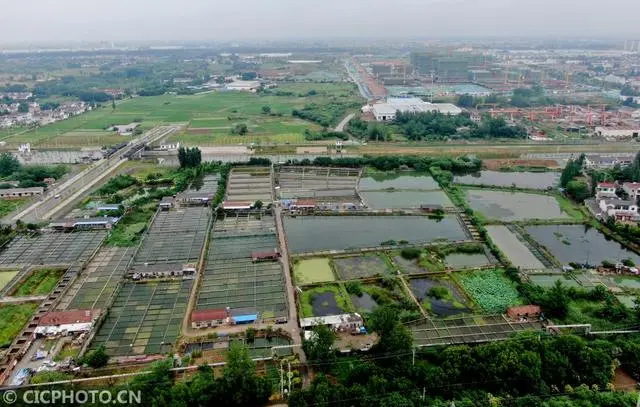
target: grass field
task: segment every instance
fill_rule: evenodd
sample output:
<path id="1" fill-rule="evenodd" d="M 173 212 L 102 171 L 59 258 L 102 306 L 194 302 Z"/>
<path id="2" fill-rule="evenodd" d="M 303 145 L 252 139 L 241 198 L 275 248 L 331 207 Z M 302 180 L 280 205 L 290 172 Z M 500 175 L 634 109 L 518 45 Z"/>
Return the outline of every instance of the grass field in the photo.
<path id="1" fill-rule="evenodd" d="M 29 320 L 33 313 L 38 307 L 38 303 L 25 303 L 21 304 L 8 304 L 0 305 L 0 348 L 8 347 L 15 337 Z"/>
<path id="2" fill-rule="evenodd" d="M 4 199 L 0 200 L 0 218 L 2 218 L 8 215 L 9 214 L 25 202 L 26 202 L 26 199 L 5 200 Z"/>
<path id="3" fill-rule="evenodd" d="M 17 271 L 0 271 L 0 289 L 4 288 L 11 280 L 17 273 Z"/>
<path id="4" fill-rule="evenodd" d="M 60 278 L 64 274 L 64 270 L 58 269 L 42 269 L 34 271 L 22 284 L 20 284 L 13 294 L 13 296 L 21 296 L 42 295 L 50 293 L 56 285 Z"/>
<path id="5" fill-rule="evenodd" d="M 325 105 L 338 102 L 352 102 L 361 100 L 353 86 L 349 84 L 306 84 L 284 84 L 284 90 L 294 92 L 293 96 L 264 95 L 242 92 L 215 92 L 186 96 L 165 95 L 150 97 L 138 97 L 118 102 L 115 111 L 109 105 L 81 115 L 34 130 L 15 128 L 0 132 L 0 139 L 6 141 L 9 148 L 14 148 L 23 142 L 30 142 L 32 147 L 49 148 L 61 148 L 99 146 L 118 143 L 123 137 L 105 130 L 108 126 L 140 121 L 144 130 L 163 123 L 183 123 L 192 128 L 208 128 L 205 140 L 197 139 L 205 144 L 248 142 L 266 142 L 271 137 L 279 137 L 274 141 L 299 141 L 305 128 L 317 129 L 317 125 L 293 118 L 291 114 L 293 109 L 299 109 L 309 104 Z M 237 123 L 246 123 L 249 127 L 249 136 L 237 140 L 230 137 L 230 127 Z M 175 136 L 175 140 L 191 143 L 197 141 L 188 133 Z M 272 113 L 282 116 L 270 116 L 262 113 L 262 106 L 269 106 Z M 316 89 L 316 95 L 302 97 L 311 89 Z"/>
<path id="6" fill-rule="evenodd" d="M 308 259 L 300 260 L 294 267 L 294 273 L 296 284 L 302 285 L 323 282 L 334 281 L 335 279 L 330 264 L 330 260 L 327 258 L 315 258 L 313 259 Z"/>

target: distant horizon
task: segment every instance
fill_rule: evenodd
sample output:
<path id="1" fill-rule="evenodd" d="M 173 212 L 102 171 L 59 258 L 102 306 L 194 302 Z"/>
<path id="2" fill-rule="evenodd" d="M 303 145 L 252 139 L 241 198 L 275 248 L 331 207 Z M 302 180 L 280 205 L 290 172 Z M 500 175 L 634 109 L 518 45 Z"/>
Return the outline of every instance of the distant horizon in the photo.
<path id="1" fill-rule="evenodd" d="M 392 3 L 375 0 L 326 0 L 319 5 L 297 0 L 245 0 L 241 5 L 234 2 L 197 0 L 116 0 L 96 6 L 84 0 L 33 0 L 28 2 L 6 2 L 0 15 L 0 35 L 3 44 L 43 44 L 82 41 L 94 42 L 171 41 L 250 41 L 340 39 L 344 40 L 406 38 L 443 39 L 498 38 L 502 39 L 523 38 L 540 39 L 577 38 L 640 39 L 640 26 L 636 23 L 640 12 L 640 2 L 628 0 L 609 0 L 605 5 L 595 0 L 539 0 L 535 2 L 523 2 L 512 0 L 396 0 Z"/>

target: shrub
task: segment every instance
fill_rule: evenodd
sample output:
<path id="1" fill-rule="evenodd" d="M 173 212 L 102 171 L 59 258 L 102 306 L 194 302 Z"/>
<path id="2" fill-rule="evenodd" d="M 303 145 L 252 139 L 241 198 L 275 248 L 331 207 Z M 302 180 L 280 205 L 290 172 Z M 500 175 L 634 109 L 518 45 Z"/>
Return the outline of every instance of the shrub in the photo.
<path id="1" fill-rule="evenodd" d="M 601 263 L 602 267 L 607 268 L 614 268 L 615 266 L 616 265 L 612 262 L 607 260 L 603 260 Z"/>
<path id="2" fill-rule="evenodd" d="M 422 252 L 423 251 L 419 248 L 406 248 L 402 249 L 400 254 L 404 259 L 411 260 L 419 258 Z"/>
<path id="3" fill-rule="evenodd" d="M 435 299 L 440 300 L 447 298 L 449 295 L 449 290 L 445 287 L 439 286 L 435 286 L 437 287 L 432 287 L 428 290 L 427 295 Z"/>
<path id="4" fill-rule="evenodd" d="M 629 258 L 625 259 L 624 259 L 621 261 L 624 266 L 629 267 L 635 267 L 635 264 L 633 260 Z"/>
<path id="5" fill-rule="evenodd" d="M 363 291 L 360 282 L 356 281 L 345 282 L 345 288 L 348 293 L 351 294 L 359 296 L 359 297 L 362 296 Z"/>

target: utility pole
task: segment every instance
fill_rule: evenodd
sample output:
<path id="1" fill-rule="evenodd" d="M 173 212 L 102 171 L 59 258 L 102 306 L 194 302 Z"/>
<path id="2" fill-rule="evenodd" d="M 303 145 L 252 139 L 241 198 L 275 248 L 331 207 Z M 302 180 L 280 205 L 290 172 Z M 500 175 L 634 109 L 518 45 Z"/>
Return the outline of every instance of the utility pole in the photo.
<path id="1" fill-rule="evenodd" d="M 289 360 L 288 365 L 288 394 L 291 394 L 291 379 L 292 375 L 291 370 L 291 365 Z"/>

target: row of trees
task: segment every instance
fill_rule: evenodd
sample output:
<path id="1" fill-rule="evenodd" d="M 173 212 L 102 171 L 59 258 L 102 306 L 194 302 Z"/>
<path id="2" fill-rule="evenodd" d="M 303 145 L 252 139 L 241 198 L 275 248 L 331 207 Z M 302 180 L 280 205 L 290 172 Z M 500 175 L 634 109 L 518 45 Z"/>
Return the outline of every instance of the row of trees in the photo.
<path id="1" fill-rule="evenodd" d="M 454 399 L 457 407 L 488 405 L 544 406 L 544 400 L 558 398 L 566 404 L 549 404 L 570 406 L 573 399 L 581 400 L 580 406 L 635 406 L 635 397 L 619 393 L 599 393 L 608 388 L 613 376 L 612 367 L 619 363 L 635 377 L 640 377 L 640 339 L 619 339 L 615 341 L 588 341 L 577 336 L 567 335 L 556 337 L 527 333 L 503 342 L 496 342 L 473 346 L 462 345 L 418 350 L 413 358 L 411 333 L 398 320 L 399 311 L 393 306 L 385 305 L 375 308 L 369 317 L 369 326 L 380 338 L 371 355 L 355 363 L 335 361 L 332 332 L 326 327 L 315 327 L 312 337 L 304 346 L 311 364 L 322 373 L 317 375 L 309 389 L 294 391 L 289 400 L 289 406 L 303 406 L 335 404 L 349 406 L 410 406 L 415 405 L 446 406 Z"/>
<path id="2" fill-rule="evenodd" d="M 199 166 L 202 161 L 202 157 L 200 149 L 196 147 L 188 148 L 190 147 L 180 147 L 178 150 L 178 157 L 180 168 L 194 168 Z"/>

